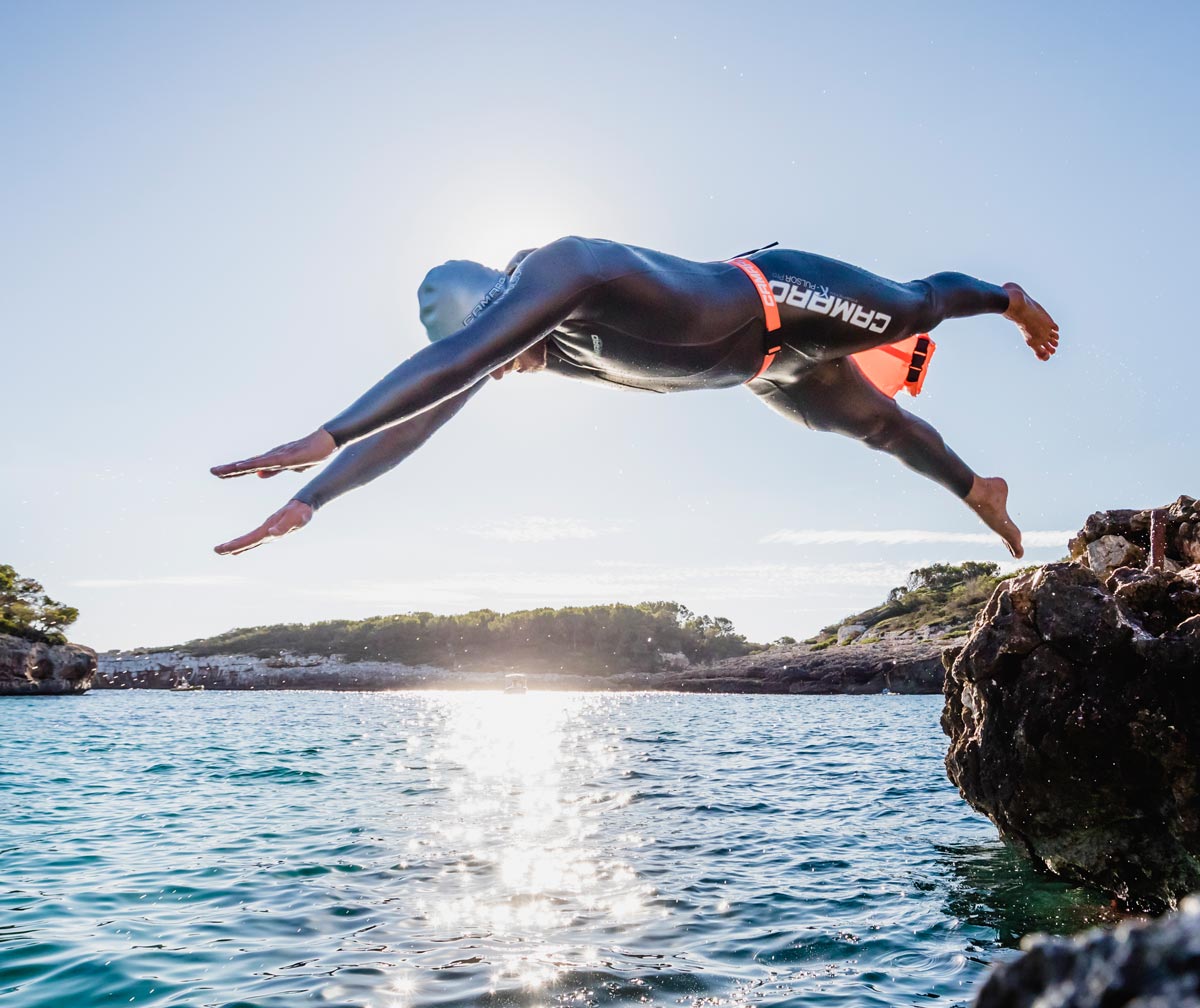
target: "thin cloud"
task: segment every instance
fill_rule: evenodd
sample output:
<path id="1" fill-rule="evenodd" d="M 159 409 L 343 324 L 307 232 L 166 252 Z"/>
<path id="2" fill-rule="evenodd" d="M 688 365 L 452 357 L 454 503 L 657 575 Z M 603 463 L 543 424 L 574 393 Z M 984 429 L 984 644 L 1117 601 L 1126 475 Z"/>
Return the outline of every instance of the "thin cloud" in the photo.
<path id="1" fill-rule="evenodd" d="M 511 520 L 487 522 L 465 531 L 482 538 L 509 542 L 530 543 L 569 540 L 581 540 L 592 539 L 617 529 L 613 526 L 599 527 L 587 524 L 574 519 L 556 518 L 533 515 Z"/>
<path id="2" fill-rule="evenodd" d="M 102 588 L 185 587 L 219 587 L 245 583 L 247 579 L 239 576 L 163 576 L 159 577 L 120 579 L 85 579 L 72 582 L 72 587 L 81 588 Z"/>
<path id="3" fill-rule="evenodd" d="M 887 588 L 904 582 L 910 568 L 892 563 L 808 564 L 755 564 L 712 566 L 659 566 L 651 563 L 608 561 L 578 572 L 476 571 L 401 582 L 361 582 L 300 589 L 298 593 L 402 609 L 465 607 L 514 608 L 533 606 L 604 603 L 613 601 L 636 602 L 650 599 L 675 598 L 717 603 L 730 599 L 793 597 L 806 590 L 854 587 Z"/>
<path id="4" fill-rule="evenodd" d="M 759 540 L 761 544 L 818 545 L 847 544 L 860 545 L 909 545 L 948 544 L 994 545 L 999 542 L 994 533 L 974 533 L 905 529 L 849 530 L 785 529 L 768 534 Z M 1023 533 L 1023 544 L 1030 548 L 1065 548 L 1074 531 L 1052 530 L 1041 530 Z"/>

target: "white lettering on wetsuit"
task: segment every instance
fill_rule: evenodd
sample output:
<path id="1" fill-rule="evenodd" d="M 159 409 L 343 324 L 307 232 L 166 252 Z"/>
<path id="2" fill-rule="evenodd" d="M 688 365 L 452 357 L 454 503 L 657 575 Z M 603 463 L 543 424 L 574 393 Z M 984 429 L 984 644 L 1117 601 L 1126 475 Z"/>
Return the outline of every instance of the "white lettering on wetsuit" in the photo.
<path id="1" fill-rule="evenodd" d="M 462 322 L 463 326 L 468 325 L 480 316 L 486 308 L 496 300 L 513 283 L 506 277 L 501 277 L 485 295 L 472 311 Z"/>
<path id="2" fill-rule="evenodd" d="M 818 290 L 802 285 L 772 279 L 770 286 L 773 294 L 779 303 L 840 319 L 851 325 L 876 333 L 883 333 L 891 323 L 892 317 L 885 313 L 871 310 L 854 302 L 834 295 L 826 289 Z"/>

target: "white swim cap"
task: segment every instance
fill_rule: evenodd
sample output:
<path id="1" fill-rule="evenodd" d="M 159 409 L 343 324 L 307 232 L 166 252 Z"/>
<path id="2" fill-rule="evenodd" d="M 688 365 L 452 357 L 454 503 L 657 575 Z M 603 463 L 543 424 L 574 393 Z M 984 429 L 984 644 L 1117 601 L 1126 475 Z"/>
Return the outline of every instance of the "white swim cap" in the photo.
<path id="1" fill-rule="evenodd" d="M 502 272 L 472 261 L 452 260 L 427 272 L 418 290 L 419 315 L 430 341 L 434 342 L 452 334 L 470 321 L 504 290 L 508 278 Z"/>

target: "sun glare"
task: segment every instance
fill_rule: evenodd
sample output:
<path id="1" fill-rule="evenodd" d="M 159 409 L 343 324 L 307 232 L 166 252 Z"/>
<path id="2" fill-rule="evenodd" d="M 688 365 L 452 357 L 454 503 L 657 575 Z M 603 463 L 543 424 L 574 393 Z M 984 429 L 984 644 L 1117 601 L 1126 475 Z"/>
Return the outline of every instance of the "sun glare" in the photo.
<path id="1" fill-rule="evenodd" d="M 441 865 L 435 894 L 415 908 L 437 936 L 479 935 L 496 945 L 494 984 L 534 989 L 544 986 L 571 956 L 551 944 L 564 928 L 632 923 L 649 915 L 654 892 L 628 863 L 614 857 L 604 837 L 611 828 L 611 813 L 628 803 L 624 788 L 595 786 L 612 772 L 615 745 L 603 718 L 603 702 L 583 694 L 551 693 L 505 694 L 499 691 L 430 695 L 427 724 L 433 729 L 419 748 L 433 785 L 444 788 L 448 808 L 433 823 L 422 856 Z"/>
<path id="2" fill-rule="evenodd" d="M 488 163 L 486 180 L 473 175 L 447 178 L 445 185 L 447 196 L 438 203 L 444 215 L 439 227 L 440 234 L 454 236 L 458 256 L 472 258 L 501 267 L 517 249 L 543 244 L 569 233 L 590 232 L 601 226 L 587 209 L 592 203 L 570 178 L 537 165 Z"/>

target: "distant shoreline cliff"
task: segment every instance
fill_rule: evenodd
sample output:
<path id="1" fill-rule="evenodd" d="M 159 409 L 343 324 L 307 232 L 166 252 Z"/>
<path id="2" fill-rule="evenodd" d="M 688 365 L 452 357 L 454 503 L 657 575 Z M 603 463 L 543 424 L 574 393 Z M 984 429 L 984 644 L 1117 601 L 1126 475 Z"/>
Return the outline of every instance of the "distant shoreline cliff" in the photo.
<path id="1" fill-rule="evenodd" d="M 943 682 L 939 640 L 963 631 L 973 612 L 959 613 L 963 584 L 976 594 L 995 565 L 970 564 L 914 571 L 908 588 L 892 589 L 888 605 L 857 615 L 802 644 L 786 636 L 770 646 L 749 643 L 726 618 L 697 615 L 680 603 L 667 601 L 497 613 L 489 610 L 447 616 L 425 613 L 240 629 L 173 647 L 102 654 L 97 685 L 101 688 L 171 688 L 182 680 L 211 689 L 308 689 L 351 690 L 499 688 L 506 673 L 523 672 L 533 689 L 656 690 L 741 693 L 938 693 Z"/>
<path id="2" fill-rule="evenodd" d="M 633 691 L 646 690 L 721 693 L 822 694 L 941 693 L 943 677 L 939 640 L 913 638 L 822 649 L 805 644 L 779 646 L 710 663 L 691 663 L 680 653 L 662 656 L 661 668 L 651 671 L 616 670 L 584 675 L 542 662 L 492 663 L 483 660 L 449 669 L 433 665 L 409 665 L 393 662 L 346 662 L 338 657 L 284 654 L 268 658 L 245 655 L 200 656 L 181 651 L 138 653 L 108 652 L 100 655 L 95 687 L 101 689 L 169 689 L 181 682 L 216 690 L 275 690 L 288 689 L 353 691 L 444 689 L 500 689 L 508 672 L 526 673 L 531 690 Z"/>

